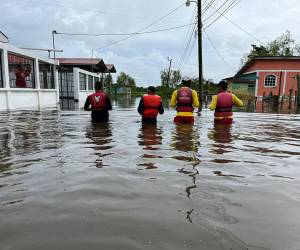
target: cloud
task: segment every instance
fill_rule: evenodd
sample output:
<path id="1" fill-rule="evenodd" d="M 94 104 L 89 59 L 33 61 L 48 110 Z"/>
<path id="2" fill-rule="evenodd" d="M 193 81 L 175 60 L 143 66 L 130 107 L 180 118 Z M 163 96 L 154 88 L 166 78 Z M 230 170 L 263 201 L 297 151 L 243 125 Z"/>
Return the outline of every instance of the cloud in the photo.
<path id="1" fill-rule="evenodd" d="M 56 1 L 44 0 L 0 1 L 1 17 L 0 15 L 1 30 L 9 36 L 12 43 L 20 47 L 29 47 L 48 48 L 52 46 L 51 31 L 56 30 L 61 32 L 106 33 L 134 32 L 156 20 L 184 2 L 184 0 L 166 0 L 162 1 L 134 0 L 129 1 L 111 0 L 87 0 L 83 1 L 75 0 Z M 174 68 L 184 42 L 188 28 L 165 32 L 136 36 L 110 47 L 98 50 L 97 54 L 108 63 L 114 63 L 118 71 L 124 71 L 136 78 L 139 85 L 160 84 L 160 71 L 169 66 L 167 57 L 173 58 Z M 244 0 L 233 9 L 225 15 L 248 32 L 264 42 L 272 41 L 289 28 L 296 40 L 300 41 L 298 18 L 300 7 L 297 0 L 286 1 L 282 0 L 254 0 L 248 1 Z M 207 38 L 203 36 L 203 62 L 204 76 L 216 81 L 232 75 L 240 66 L 240 60 L 250 49 L 251 44 L 258 43 L 255 38 L 248 35 L 227 20 L 221 17 L 216 23 L 209 28 L 207 32 L 217 48 L 219 52 L 230 66 L 229 68 L 219 56 Z M 113 43 L 123 37 L 78 37 L 56 36 L 57 47 L 65 51 L 61 56 L 76 57 L 90 57 L 92 48 L 99 48 Z M 195 6 L 191 5 L 189 8 L 183 7 L 165 19 L 149 28 L 148 30 L 158 29 L 190 23 Z M 182 70 L 184 75 L 197 76 L 198 72 L 197 45 Z M 211 13 L 212 9 L 204 14 L 203 20 L 207 19 Z M 208 23 L 204 20 L 204 27 Z"/>

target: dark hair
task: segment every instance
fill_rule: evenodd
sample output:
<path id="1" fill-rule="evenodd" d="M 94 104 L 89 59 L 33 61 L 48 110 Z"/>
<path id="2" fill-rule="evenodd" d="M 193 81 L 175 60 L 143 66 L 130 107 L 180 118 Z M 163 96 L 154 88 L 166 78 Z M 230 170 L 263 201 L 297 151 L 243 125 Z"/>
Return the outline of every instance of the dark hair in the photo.
<path id="1" fill-rule="evenodd" d="M 228 86 L 226 81 L 220 81 L 218 85 L 222 90 L 227 90 L 227 88 Z"/>
<path id="2" fill-rule="evenodd" d="M 155 93 L 155 87 L 153 86 L 149 86 L 148 89 L 149 92 L 151 92 Z"/>
<path id="3" fill-rule="evenodd" d="M 99 81 L 98 81 L 96 82 L 95 82 L 94 86 L 95 90 L 103 90 L 103 83 Z"/>
<path id="4" fill-rule="evenodd" d="M 189 87 L 191 86 L 192 81 L 190 80 L 182 80 L 182 85 Z"/>

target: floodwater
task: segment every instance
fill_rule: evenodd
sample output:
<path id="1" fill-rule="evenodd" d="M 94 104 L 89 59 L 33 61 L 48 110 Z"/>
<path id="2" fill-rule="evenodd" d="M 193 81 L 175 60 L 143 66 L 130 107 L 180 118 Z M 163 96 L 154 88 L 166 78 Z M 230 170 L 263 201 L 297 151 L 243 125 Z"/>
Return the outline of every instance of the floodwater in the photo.
<path id="1" fill-rule="evenodd" d="M 175 111 L 168 110 L 159 119 L 157 126 L 143 126 L 135 110 L 136 102 L 125 100 L 115 103 L 109 124 L 92 125 L 88 113 L 77 111 L 14 112 L 0 114 L 0 250 L 93 249 L 132 250 L 136 249 L 171 250 L 193 249 L 197 250 L 240 249 L 259 250 L 263 249 L 300 250 L 300 116 L 284 114 L 235 113 L 235 122 L 232 126 L 222 127 L 214 126 L 212 113 L 205 109 L 194 126 L 184 125 L 177 126 L 171 122 Z"/>

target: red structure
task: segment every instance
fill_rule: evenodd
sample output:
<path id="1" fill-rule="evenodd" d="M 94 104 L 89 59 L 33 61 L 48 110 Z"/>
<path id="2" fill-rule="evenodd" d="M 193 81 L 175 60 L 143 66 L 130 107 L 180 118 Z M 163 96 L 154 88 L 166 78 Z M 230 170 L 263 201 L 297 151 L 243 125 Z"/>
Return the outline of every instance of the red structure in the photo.
<path id="1" fill-rule="evenodd" d="M 248 76 L 248 79 L 252 79 L 256 81 L 255 88 L 255 95 L 258 100 L 265 96 L 273 95 L 278 96 L 282 99 L 284 97 L 292 97 L 293 99 L 297 96 L 300 72 L 300 57 L 258 57 L 245 64 L 238 73 L 235 77 L 242 78 Z M 235 79 L 233 85 L 235 85 Z"/>

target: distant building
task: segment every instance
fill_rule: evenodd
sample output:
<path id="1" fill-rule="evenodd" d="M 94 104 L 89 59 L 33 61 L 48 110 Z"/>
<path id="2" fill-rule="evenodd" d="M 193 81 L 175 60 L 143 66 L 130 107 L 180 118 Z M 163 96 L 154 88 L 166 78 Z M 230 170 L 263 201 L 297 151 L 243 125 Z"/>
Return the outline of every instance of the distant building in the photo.
<path id="1" fill-rule="evenodd" d="M 127 95 L 131 95 L 131 87 L 122 86 L 118 86 L 117 88 L 116 86 L 116 94 Z"/>
<path id="2" fill-rule="evenodd" d="M 291 57 L 257 57 L 245 64 L 233 78 L 228 78 L 229 82 L 232 81 L 230 88 L 233 92 L 256 97 L 258 99 L 262 99 L 264 96 L 275 95 L 281 98 L 288 96 L 292 96 L 293 98 L 297 95 L 298 89 L 298 84 L 297 75 L 300 75 L 300 57 L 296 56 Z"/>
<path id="3" fill-rule="evenodd" d="M 0 42 L 3 43 L 9 43 L 9 39 L 8 38 L 4 33 L 0 31 Z"/>
<path id="4" fill-rule="evenodd" d="M 59 71 L 59 81 L 60 99 L 60 103 L 61 109 L 69 109 L 82 108 L 86 99 L 88 95 L 94 92 L 94 83 L 103 79 L 104 74 L 108 74 L 115 73 L 116 70 L 113 64 L 106 65 L 102 59 L 98 58 L 58 58 L 59 64 L 60 64 Z M 105 86 L 107 91 L 110 86 Z"/>

